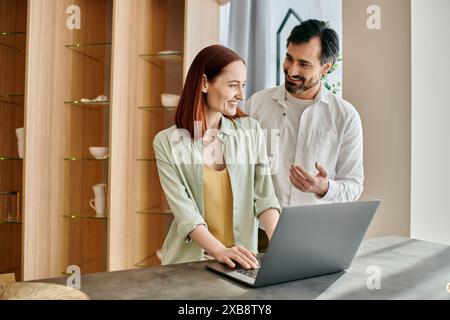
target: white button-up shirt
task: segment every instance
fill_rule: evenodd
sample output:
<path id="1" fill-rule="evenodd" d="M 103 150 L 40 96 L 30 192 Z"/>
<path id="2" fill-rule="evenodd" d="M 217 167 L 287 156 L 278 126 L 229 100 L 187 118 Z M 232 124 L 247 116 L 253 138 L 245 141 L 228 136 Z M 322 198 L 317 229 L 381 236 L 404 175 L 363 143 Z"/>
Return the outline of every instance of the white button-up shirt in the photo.
<path id="1" fill-rule="evenodd" d="M 290 141 L 283 138 L 289 121 L 296 121 L 289 118 L 286 104 L 287 94 L 284 84 L 279 87 L 268 89 L 255 93 L 247 102 L 244 111 L 259 121 L 266 134 L 267 140 L 267 148 L 276 195 L 279 199 L 282 207 L 286 207 L 327 202 L 354 201 L 358 199 L 363 189 L 363 136 L 361 122 L 358 112 L 350 103 L 334 95 L 322 85 L 320 90 L 311 106 L 307 107 L 301 115 L 298 132 L 298 136 Z M 314 165 L 317 160 L 327 171 L 329 180 L 329 190 L 322 199 L 311 193 L 305 193 L 295 188 L 289 180 L 289 166 L 284 165 L 286 161 L 290 161 L 289 153 L 293 153 L 291 148 L 295 148 L 294 162 L 302 167 L 311 174 L 315 176 L 318 172 Z"/>

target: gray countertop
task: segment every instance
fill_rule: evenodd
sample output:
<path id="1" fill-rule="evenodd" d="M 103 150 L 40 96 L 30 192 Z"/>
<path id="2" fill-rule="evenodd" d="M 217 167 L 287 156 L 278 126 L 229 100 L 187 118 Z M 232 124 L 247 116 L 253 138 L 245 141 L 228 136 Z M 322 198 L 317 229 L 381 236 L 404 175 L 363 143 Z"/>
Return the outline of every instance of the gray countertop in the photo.
<path id="1" fill-rule="evenodd" d="M 450 299 L 450 294 L 447 290 L 447 285 L 450 281 L 450 246 L 443 245 L 396 236 L 364 240 L 350 268 L 345 272 L 290 282 L 256 289 L 247 287 L 205 269 L 204 262 L 198 262 L 158 267 L 153 267 L 119 271 L 82 275 L 81 280 L 81 289 L 92 299 L 195 299 L 199 300 L 212 299 L 257 299 L 261 300 L 284 299 Z M 367 284 L 373 278 L 373 270 L 380 271 L 380 289 L 369 289 Z M 66 284 L 66 277 L 38 281 L 53 283 Z"/>

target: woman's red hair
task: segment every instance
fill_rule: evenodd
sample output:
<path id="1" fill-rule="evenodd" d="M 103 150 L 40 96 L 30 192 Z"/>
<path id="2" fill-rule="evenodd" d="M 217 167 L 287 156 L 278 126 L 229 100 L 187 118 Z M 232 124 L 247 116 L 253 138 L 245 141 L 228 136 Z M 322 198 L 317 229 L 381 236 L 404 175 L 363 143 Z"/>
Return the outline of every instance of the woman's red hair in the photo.
<path id="1" fill-rule="evenodd" d="M 189 69 L 178 107 L 175 114 L 175 123 L 178 128 L 188 130 L 192 138 L 200 138 L 195 136 L 195 123 L 202 123 L 201 132 L 202 136 L 207 129 L 207 125 L 204 110 L 206 103 L 205 95 L 202 91 L 203 75 L 206 75 L 208 81 L 212 81 L 222 73 L 223 69 L 231 63 L 237 61 L 242 61 L 245 65 L 245 61 L 236 53 L 230 49 L 220 45 L 212 45 L 201 50 L 194 59 Z M 238 108 L 236 113 L 233 117 L 227 116 L 225 117 L 233 119 L 247 116 L 243 111 Z"/>

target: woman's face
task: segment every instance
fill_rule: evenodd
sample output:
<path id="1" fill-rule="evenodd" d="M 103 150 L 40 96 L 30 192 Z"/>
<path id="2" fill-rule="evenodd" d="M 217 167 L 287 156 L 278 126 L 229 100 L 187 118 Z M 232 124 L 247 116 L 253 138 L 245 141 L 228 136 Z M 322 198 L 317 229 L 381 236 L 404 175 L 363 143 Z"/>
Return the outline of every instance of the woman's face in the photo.
<path id="1" fill-rule="evenodd" d="M 231 63 L 222 70 L 221 74 L 216 77 L 213 82 L 208 81 L 205 76 L 205 80 L 202 92 L 206 93 L 206 100 L 208 111 L 213 111 L 221 113 L 228 116 L 234 116 L 236 113 L 239 101 L 245 99 L 245 97 L 243 89 L 245 85 L 247 71 L 246 67 L 242 61 L 236 61 Z"/>

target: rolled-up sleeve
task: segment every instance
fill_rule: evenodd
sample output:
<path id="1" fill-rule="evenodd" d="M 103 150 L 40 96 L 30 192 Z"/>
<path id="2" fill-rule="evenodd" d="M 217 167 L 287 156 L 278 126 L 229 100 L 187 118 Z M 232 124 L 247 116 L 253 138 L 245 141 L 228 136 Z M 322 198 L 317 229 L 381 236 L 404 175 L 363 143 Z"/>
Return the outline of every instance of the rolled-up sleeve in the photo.
<path id="1" fill-rule="evenodd" d="M 186 243 L 190 243 L 192 241 L 189 235 L 195 228 L 198 224 L 204 224 L 206 227 L 206 222 L 200 213 L 195 203 L 189 194 L 173 163 L 170 159 L 171 155 L 170 144 L 167 136 L 158 134 L 154 139 L 153 144 L 160 182 L 171 210 L 174 216 L 178 234 Z"/>
<path id="2" fill-rule="evenodd" d="M 255 203 L 254 208 L 254 213 L 255 217 L 259 218 L 259 215 L 269 208 L 274 208 L 281 212 L 282 210 L 278 200 L 275 194 L 271 176 L 270 168 L 266 150 L 265 139 L 264 135 L 259 123 L 255 120 L 255 131 L 256 136 L 255 139 L 257 147 L 257 156 L 255 166 L 254 189 L 254 199 Z"/>

